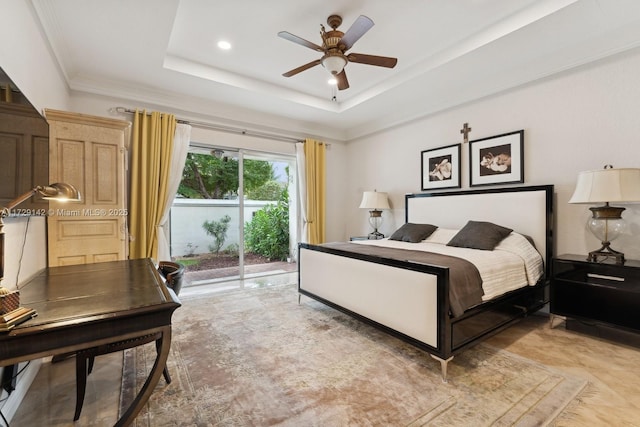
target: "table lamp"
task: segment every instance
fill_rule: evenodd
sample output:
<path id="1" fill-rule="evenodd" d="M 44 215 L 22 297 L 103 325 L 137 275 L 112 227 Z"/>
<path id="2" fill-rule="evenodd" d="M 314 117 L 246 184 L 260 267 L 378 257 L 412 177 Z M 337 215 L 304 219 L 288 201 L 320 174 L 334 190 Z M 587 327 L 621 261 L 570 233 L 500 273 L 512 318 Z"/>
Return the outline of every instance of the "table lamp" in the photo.
<path id="1" fill-rule="evenodd" d="M 617 264 L 625 264 L 624 254 L 611 248 L 609 244 L 625 230 L 626 225 L 621 215 L 625 208 L 609 206 L 610 202 L 619 203 L 640 201 L 640 169 L 634 168 L 624 168 L 616 169 L 607 164 L 603 169 L 580 172 L 574 193 L 568 203 L 592 204 L 603 203 L 605 205 L 589 208 L 592 212 L 592 217 L 587 221 L 587 226 L 594 236 L 600 240 L 602 245 L 600 249 L 589 252 L 587 260 L 597 262 L 599 258 L 614 258 Z"/>
<path id="2" fill-rule="evenodd" d="M 365 191 L 360 205 L 359 207 L 363 209 L 370 209 L 369 213 L 370 213 L 369 221 L 374 230 L 373 232 L 368 235 L 368 239 L 380 239 L 385 237 L 382 233 L 378 232 L 378 228 L 382 225 L 382 209 L 390 209 L 388 202 L 388 197 L 386 192 L 379 192 L 375 191 Z"/>
<path id="3" fill-rule="evenodd" d="M 35 315 L 35 310 L 20 307 L 19 296 L 19 290 L 10 291 L 2 286 L 2 281 L 4 277 L 4 258 L 5 241 L 4 224 L 3 219 L 11 214 L 11 210 L 34 195 L 39 195 L 44 199 L 62 201 L 78 201 L 82 199 L 80 193 L 76 188 L 69 184 L 63 183 L 55 183 L 48 186 L 38 186 L 14 199 L 1 209 L 0 214 L 0 332 L 5 331 Z"/>

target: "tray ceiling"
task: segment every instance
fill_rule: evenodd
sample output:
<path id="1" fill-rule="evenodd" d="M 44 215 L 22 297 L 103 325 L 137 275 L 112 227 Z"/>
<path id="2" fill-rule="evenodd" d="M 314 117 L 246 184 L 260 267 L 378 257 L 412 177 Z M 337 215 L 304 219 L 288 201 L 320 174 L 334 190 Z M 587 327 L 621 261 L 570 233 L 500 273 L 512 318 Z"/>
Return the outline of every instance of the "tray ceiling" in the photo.
<path id="1" fill-rule="evenodd" d="M 340 140 L 351 139 L 449 108 L 637 47 L 640 42 L 640 3 L 635 0 L 408 0 L 392 3 L 385 0 L 351 1 L 322 0 L 221 1 L 199 0 L 31 0 L 70 89 L 131 100 L 133 107 L 142 102 L 205 118 L 279 126 L 289 120 L 296 129 Z M 330 74 L 319 65 L 287 79 L 281 74 L 320 57 L 320 53 L 278 37 L 278 31 L 286 31 L 320 45 L 320 27 L 332 13 L 344 18 L 339 30 L 346 31 L 359 15 L 366 15 L 376 23 L 349 51 L 398 58 L 398 65 L 392 69 L 350 63 L 345 67 L 351 88 L 339 92 L 327 83 Z M 224 52 L 216 46 L 218 40 L 229 40 L 233 48 Z"/>

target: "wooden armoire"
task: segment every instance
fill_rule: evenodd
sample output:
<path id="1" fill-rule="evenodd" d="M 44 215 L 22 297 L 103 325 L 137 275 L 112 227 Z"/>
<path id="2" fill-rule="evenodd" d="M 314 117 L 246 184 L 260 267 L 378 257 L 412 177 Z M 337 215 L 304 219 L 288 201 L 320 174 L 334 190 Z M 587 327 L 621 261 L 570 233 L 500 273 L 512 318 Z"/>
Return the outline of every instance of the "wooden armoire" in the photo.
<path id="1" fill-rule="evenodd" d="M 73 185 L 81 192 L 82 200 L 78 202 L 50 202 L 47 220 L 48 234 L 48 265 L 53 266 L 90 263 L 126 259 L 128 255 L 127 204 L 126 184 L 127 180 L 127 154 L 131 123 L 126 121 L 47 109 L 44 114 L 49 124 L 49 182 L 65 182 Z"/>

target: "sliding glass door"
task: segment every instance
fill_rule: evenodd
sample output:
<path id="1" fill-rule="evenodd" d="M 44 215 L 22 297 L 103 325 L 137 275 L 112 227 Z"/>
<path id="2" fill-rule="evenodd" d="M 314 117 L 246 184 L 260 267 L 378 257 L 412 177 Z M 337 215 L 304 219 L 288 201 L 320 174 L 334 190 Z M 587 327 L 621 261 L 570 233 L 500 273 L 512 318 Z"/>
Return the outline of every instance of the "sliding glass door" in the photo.
<path id="1" fill-rule="evenodd" d="M 244 252 L 244 269 L 245 277 L 253 277 L 268 274 L 276 274 L 295 270 L 295 251 L 297 239 L 297 203 L 295 180 L 295 158 L 255 152 L 243 152 L 243 186 L 244 190 L 243 211 L 244 225 L 243 230 Z"/>
<path id="2" fill-rule="evenodd" d="M 227 283 L 234 280 L 295 270 L 294 252 L 296 245 L 297 216 L 295 186 L 295 158 L 279 155 L 219 147 L 208 147 L 193 145 L 188 155 L 180 188 L 171 210 L 171 244 L 172 258 L 187 266 L 187 285 L 192 286 Z"/>

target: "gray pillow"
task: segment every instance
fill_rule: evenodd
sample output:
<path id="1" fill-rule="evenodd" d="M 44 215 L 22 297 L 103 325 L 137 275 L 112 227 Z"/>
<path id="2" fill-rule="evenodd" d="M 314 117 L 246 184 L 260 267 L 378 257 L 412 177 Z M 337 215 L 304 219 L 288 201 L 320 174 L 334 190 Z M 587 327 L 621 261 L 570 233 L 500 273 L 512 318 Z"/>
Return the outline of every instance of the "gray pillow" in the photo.
<path id="1" fill-rule="evenodd" d="M 488 222 L 475 221 L 469 221 L 449 242 L 447 246 L 459 247 L 484 250 L 492 250 L 505 238 L 514 230 Z"/>
<path id="2" fill-rule="evenodd" d="M 416 243 L 420 242 L 430 236 L 438 227 L 430 224 L 426 224 L 406 223 L 393 233 L 389 238 L 391 240 L 403 241 L 405 242 Z"/>

